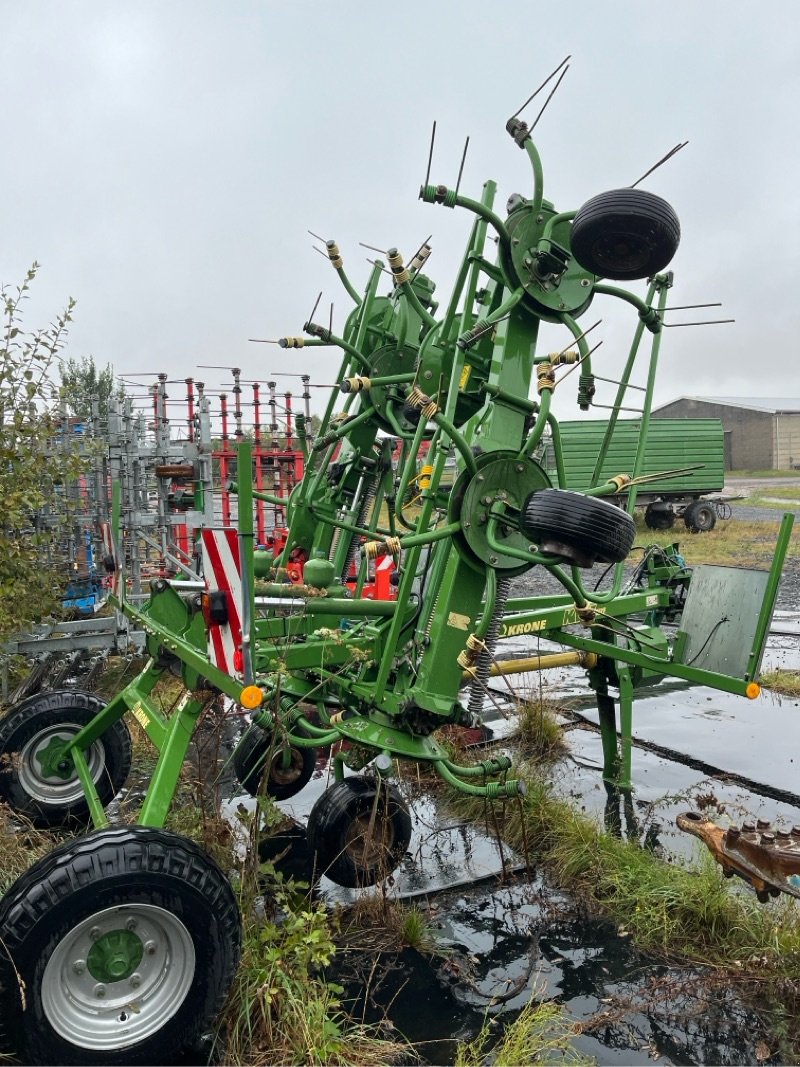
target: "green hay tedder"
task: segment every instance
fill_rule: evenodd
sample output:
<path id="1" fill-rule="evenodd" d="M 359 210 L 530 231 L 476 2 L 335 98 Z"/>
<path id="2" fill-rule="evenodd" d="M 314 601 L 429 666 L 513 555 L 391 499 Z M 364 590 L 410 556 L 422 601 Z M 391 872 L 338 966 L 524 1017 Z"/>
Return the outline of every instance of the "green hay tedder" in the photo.
<path id="1" fill-rule="evenodd" d="M 303 435 L 305 476 L 285 502 L 289 540 L 274 557 L 254 545 L 252 464 L 246 441 L 238 451 L 238 529 L 202 531 L 204 583 L 156 580 L 145 604 L 128 603 L 119 552 L 119 515 L 107 536 L 117 604 L 147 635 L 148 666 L 108 703 L 71 689 L 37 695 L 10 709 L 0 724 L 0 798 L 37 827 L 76 827 L 83 831 L 34 865 L 9 889 L 0 906 L 0 1041 L 29 1063 L 162 1063 L 209 1025 L 225 999 L 239 959 L 240 922 L 235 895 L 224 873 L 197 845 L 163 828 L 196 726 L 207 704 L 222 695 L 252 714 L 233 761 L 245 789 L 289 798 L 309 782 L 318 749 L 333 747 L 333 782 L 313 807 L 307 831 L 319 872 L 346 886 L 371 885 L 398 866 L 412 836 L 409 809 L 391 781 L 397 760 L 424 763 L 453 788 L 491 800 L 516 797 L 525 789 L 505 754 L 464 766 L 452 761 L 437 732 L 441 726 L 479 724 L 488 677 L 565 662 L 583 665 L 598 699 L 606 779 L 630 787 L 632 707 L 636 687 L 669 676 L 753 698 L 792 520 L 783 520 L 770 572 L 687 567 L 676 548 L 648 547 L 632 574 L 624 568 L 634 540 L 633 512 L 643 469 L 653 391 L 680 227 L 673 209 L 657 195 L 635 188 L 615 189 L 566 210 L 545 198 L 542 164 L 526 123 L 514 115 L 506 129 L 528 165 L 527 190 L 497 208 L 495 182 L 487 181 L 477 199 L 426 179 L 419 196 L 437 210 L 459 210 L 471 227 L 452 292 L 440 306 L 425 265 L 431 249 L 425 243 L 407 264 L 395 248 L 374 264 L 363 294 L 350 283 L 334 240 L 326 252 L 352 304 L 340 337 L 329 326 L 308 320 L 302 337 L 281 338 L 283 349 L 318 346 L 341 351 L 341 371 L 316 440 Z M 552 400 L 555 390 L 575 392 L 579 411 L 591 410 L 596 382 L 585 317 L 614 300 L 630 309 L 632 338 L 606 429 L 584 486 L 568 488 Z M 132 762 L 128 715 L 140 722 L 159 754 L 135 825 L 111 826 L 105 808 L 125 782 Z M 641 432 L 633 469 L 600 476 L 638 364 Z M 505 638 L 552 641 L 568 651 L 506 662 L 499 652 Z M 166 715 L 151 694 L 165 671 L 180 676 L 185 694 Z M 556 352 L 541 353 L 536 342 L 542 323 L 562 326 L 565 344 Z M 363 596 L 389 570 L 391 597 Z M 610 569 L 601 591 L 586 574 L 598 562 Z M 642 297 L 624 286 L 645 279 Z M 541 460 L 547 445 L 555 478 Z M 555 578 L 537 593 L 538 575 Z"/>

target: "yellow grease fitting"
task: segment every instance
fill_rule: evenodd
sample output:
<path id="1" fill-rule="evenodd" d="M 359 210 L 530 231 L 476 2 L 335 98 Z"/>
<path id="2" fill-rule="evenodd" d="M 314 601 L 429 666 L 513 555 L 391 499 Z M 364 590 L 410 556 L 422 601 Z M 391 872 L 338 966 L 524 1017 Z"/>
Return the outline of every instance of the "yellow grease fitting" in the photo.
<path id="1" fill-rule="evenodd" d="M 249 685 L 242 690 L 239 700 L 240 705 L 249 710 L 252 710 L 260 706 L 264 698 L 263 690 L 259 686 L 253 685 Z"/>

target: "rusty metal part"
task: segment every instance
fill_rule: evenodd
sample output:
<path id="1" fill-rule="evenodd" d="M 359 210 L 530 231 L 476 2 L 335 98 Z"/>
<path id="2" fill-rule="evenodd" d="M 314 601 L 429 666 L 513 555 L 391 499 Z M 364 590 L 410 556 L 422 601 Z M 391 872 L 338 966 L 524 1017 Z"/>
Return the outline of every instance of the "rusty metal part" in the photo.
<path id="1" fill-rule="evenodd" d="M 768 821 L 759 819 L 756 824 L 745 821 L 741 827 L 732 826 L 724 829 L 698 813 L 687 812 L 678 815 L 676 821 L 679 828 L 697 837 L 707 846 L 727 877 L 737 874 L 755 889 L 758 898 L 762 903 L 782 892 L 800 898 L 800 826 L 790 830 L 774 830 Z"/>
<path id="2" fill-rule="evenodd" d="M 195 475 L 195 470 L 192 464 L 160 464 L 155 466 L 154 472 L 157 477 L 176 479 L 193 479 Z"/>

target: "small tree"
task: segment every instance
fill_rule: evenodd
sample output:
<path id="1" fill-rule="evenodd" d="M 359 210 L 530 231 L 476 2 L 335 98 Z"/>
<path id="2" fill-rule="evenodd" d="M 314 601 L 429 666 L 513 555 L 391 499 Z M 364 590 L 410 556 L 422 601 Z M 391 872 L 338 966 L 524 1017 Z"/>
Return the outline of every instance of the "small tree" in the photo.
<path id="1" fill-rule="evenodd" d="M 85 422 L 89 419 L 92 413 L 92 401 L 98 401 L 100 418 L 107 419 L 108 402 L 114 391 L 114 374 L 112 366 L 108 363 L 102 370 L 98 369 L 92 356 L 84 356 L 79 360 L 69 357 L 61 362 L 60 369 L 62 394 L 66 402 L 70 414 Z"/>
<path id="2" fill-rule="evenodd" d="M 60 553 L 55 530 L 42 521 L 43 508 L 56 508 L 67 482 L 78 474 L 83 461 L 67 427 L 58 425 L 58 388 L 53 379 L 53 369 L 66 338 L 75 302 L 71 298 L 63 311 L 43 330 L 23 332 L 21 307 L 39 268 L 35 262 L 21 285 L 15 289 L 0 287 L 4 318 L 0 348 L 0 642 L 50 612 L 61 601 L 67 577 L 65 560 Z"/>

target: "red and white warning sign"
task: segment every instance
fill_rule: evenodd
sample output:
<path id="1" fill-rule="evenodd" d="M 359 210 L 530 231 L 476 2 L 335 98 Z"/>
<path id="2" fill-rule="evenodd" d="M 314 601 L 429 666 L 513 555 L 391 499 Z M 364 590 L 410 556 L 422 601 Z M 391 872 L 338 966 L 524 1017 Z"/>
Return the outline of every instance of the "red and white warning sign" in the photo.
<path id="1" fill-rule="evenodd" d="M 237 531 L 233 529 L 202 529 L 203 573 L 209 595 L 221 591 L 226 611 L 218 603 L 219 613 L 211 606 L 211 620 L 207 618 L 208 630 L 208 654 L 212 663 L 231 677 L 241 677 L 242 611 L 241 561 Z M 215 621 L 214 614 L 220 614 L 225 617 L 225 621 Z"/>

